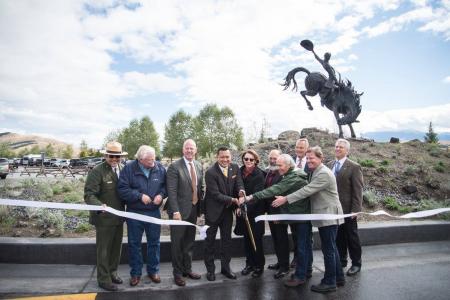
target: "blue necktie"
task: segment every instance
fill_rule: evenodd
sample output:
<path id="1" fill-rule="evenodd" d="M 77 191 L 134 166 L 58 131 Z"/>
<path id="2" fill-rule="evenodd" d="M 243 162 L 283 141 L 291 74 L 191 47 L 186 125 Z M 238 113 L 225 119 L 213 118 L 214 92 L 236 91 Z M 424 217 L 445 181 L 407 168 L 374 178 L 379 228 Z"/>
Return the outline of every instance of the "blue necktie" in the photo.
<path id="1" fill-rule="evenodd" d="M 335 166 L 334 173 L 336 177 L 339 172 L 340 170 L 340 162 L 338 161 L 336 161 Z"/>

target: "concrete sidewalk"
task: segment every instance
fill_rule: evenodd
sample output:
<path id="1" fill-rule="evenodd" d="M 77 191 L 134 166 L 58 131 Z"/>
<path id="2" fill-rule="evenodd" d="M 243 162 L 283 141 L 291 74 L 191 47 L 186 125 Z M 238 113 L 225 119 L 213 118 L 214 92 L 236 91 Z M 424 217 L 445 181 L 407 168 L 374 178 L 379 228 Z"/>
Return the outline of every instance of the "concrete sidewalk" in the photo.
<path id="1" fill-rule="evenodd" d="M 103 293 L 104 291 L 97 287 L 95 266 L 89 265 L 74 265 L 10 264 L 0 264 L 0 298 L 12 298 L 24 296 L 55 295 L 89 293 Z M 393 244 L 389 245 L 368 246 L 363 248 L 363 265 L 361 274 L 354 277 L 347 277 L 348 285 L 353 286 L 358 285 L 359 276 L 364 276 L 372 270 L 387 268 L 398 268 L 406 266 L 435 265 L 450 265 L 450 241 L 438 241 L 439 242 Z M 208 282 L 205 277 L 205 267 L 203 261 L 193 261 L 193 270 L 202 274 L 202 280 L 195 280 L 187 279 L 187 287 L 178 287 L 173 283 L 171 263 L 162 263 L 160 267 L 160 274 L 163 281 L 159 284 L 152 283 L 145 277 L 137 287 L 130 287 L 128 283 L 129 279 L 129 267 L 125 265 L 120 265 L 119 274 L 124 279 L 124 284 L 119 285 L 122 293 L 133 292 L 154 292 L 177 291 L 181 292 L 192 287 L 206 290 L 225 285 L 249 285 L 263 283 L 271 284 L 275 282 L 282 287 L 282 279 L 276 281 L 273 277 L 274 271 L 266 269 L 262 277 L 258 279 L 254 279 L 249 276 L 241 276 L 240 271 L 245 264 L 245 258 L 232 258 L 231 268 L 239 275 L 237 281 L 227 279 L 220 274 L 220 262 L 216 260 L 216 270 L 217 278 L 215 282 Z M 323 254 L 319 251 L 314 251 L 314 266 L 312 282 L 317 282 L 323 275 Z M 266 265 L 275 262 L 276 258 L 269 254 L 266 258 Z M 372 295 L 374 300 L 377 295 Z"/>

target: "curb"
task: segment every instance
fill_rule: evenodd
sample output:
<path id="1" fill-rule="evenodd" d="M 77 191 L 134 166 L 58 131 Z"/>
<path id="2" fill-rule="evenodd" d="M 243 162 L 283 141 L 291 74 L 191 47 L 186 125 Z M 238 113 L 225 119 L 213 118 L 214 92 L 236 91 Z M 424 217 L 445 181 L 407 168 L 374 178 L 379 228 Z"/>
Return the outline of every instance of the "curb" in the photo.
<path id="1" fill-rule="evenodd" d="M 96 265 L 96 255 L 95 238 L 57 238 L 53 239 L 0 237 L 0 263 L 31 264 L 63 264 Z M 444 221 L 424 220 L 426 221 L 394 221 L 363 223 L 359 223 L 359 233 L 362 246 L 398 243 L 450 240 L 450 222 Z M 169 236 L 161 236 L 160 262 L 171 262 L 170 240 Z M 233 236 L 232 243 L 232 257 L 244 257 L 244 249 L 242 237 Z M 194 247 L 193 260 L 199 260 L 203 258 L 204 243 L 197 235 Z M 264 254 L 274 254 L 273 244 L 270 232 L 266 232 L 264 239 Z M 128 263 L 127 239 L 123 238 L 121 264 Z M 316 228 L 314 228 L 314 250 L 320 249 L 320 239 Z M 219 254 L 218 243 L 216 243 L 216 254 Z M 145 258 L 146 251 L 142 251 Z M 143 241 L 143 250 L 146 245 Z"/>

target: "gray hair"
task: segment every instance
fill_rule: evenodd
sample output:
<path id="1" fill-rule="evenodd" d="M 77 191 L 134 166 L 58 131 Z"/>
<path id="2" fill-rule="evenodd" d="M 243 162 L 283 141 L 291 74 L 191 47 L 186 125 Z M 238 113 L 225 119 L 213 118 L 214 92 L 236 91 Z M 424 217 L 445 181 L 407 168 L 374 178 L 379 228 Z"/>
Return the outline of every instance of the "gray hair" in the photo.
<path id="1" fill-rule="evenodd" d="M 295 166 L 295 162 L 292 157 L 288 154 L 282 154 L 277 158 L 280 159 L 291 168 L 294 168 Z"/>
<path id="2" fill-rule="evenodd" d="M 184 141 L 183 146 L 183 150 L 185 146 L 185 145 L 190 142 L 191 143 L 193 144 L 196 149 L 197 147 L 195 141 L 192 139 L 188 139 Z"/>
<path id="3" fill-rule="evenodd" d="M 282 153 L 280 149 L 272 149 L 269 153 L 269 157 L 271 153 L 274 152 L 275 152 L 279 155 L 283 154 Z"/>
<path id="4" fill-rule="evenodd" d="M 156 155 L 156 152 L 154 148 L 150 146 L 146 145 L 141 145 L 143 146 L 140 146 L 135 155 L 135 158 L 139 160 L 140 160 L 147 156 L 148 155 Z"/>
<path id="5" fill-rule="evenodd" d="M 343 144 L 347 151 L 351 150 L 350 149 L 350 144 L 346 139 L 340 138 L 336 141 L 335 145 L 342 144 Z"/>
<path id="6" fill-rule="evenodd" d="M 296 141 L 296 146 L 301 142 L 305 142 L 306 146 L 306 148 L 309 148 L 309 142 L 307 138 L 301 138 Z"/>

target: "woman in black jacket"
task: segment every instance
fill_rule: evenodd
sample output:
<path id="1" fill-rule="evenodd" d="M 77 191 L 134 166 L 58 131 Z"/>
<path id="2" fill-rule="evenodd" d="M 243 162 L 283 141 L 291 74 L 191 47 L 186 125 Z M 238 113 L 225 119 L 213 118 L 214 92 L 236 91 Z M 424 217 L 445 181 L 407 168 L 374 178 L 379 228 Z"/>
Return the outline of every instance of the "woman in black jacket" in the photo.
<path id="1" fill-rule="evenodd" d="M 246 257 L 246 266 L 241 272 L 242 275 L 247 275 L 252 272 L 252 277 L 256 278 L 261 276 L 264 270 L 265 260 L 263 248 L 263 238 L 265 230 L 265 223 L 261 222 L 255 223 L 255 217 L 264 214 L 265 208 L 263 201 L 255 201 L 252 203 L 247 203 L 247 215 L 253 234 L 256 246 L 256 251 L 254 250 L 250 236 L 244 221 L 243 216 L 237 218 L 237 223 L 241 222 L 240 226 L 243 226 L 244 242 Z M 244 152 L 241 156 L 243 165 L 241 168 L 241 172 L 244 184 L 246 194 L 249 195 L 264 189 L 265 173 L 258 166 L 259 160 L 259 156 L 252 148 Z"/>

